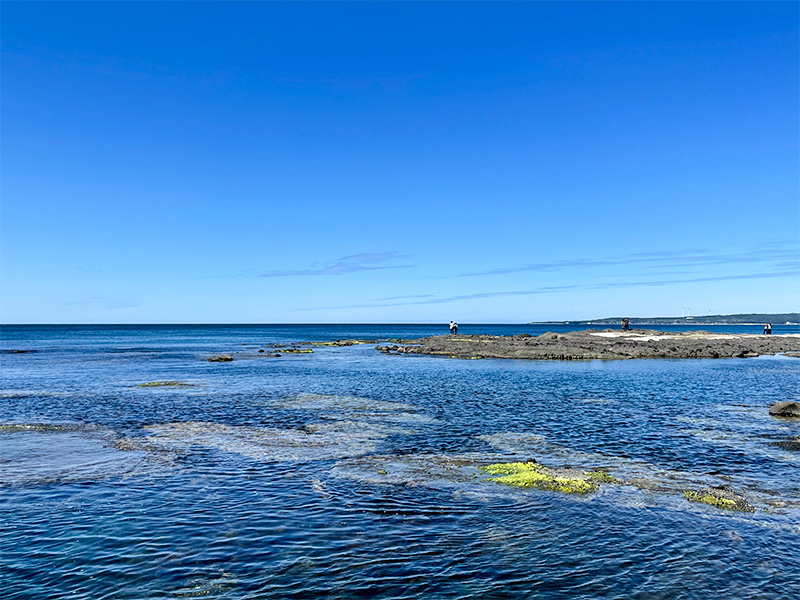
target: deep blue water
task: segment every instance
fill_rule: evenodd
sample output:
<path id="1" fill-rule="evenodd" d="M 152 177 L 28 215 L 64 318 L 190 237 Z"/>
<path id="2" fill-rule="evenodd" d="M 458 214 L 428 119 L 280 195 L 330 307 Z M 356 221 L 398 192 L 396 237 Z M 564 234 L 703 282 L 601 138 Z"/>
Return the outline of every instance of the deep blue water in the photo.
<path id="1" fill-rule="evenodd" d="M 313 353 L 265 357 L 264 346 L 345 338 L 382 339 L 445 333 L 443 327 L 407 325 L 323 325 L 315 326 L 3 326 L 0 349 L 36 352 L 0 355 L 0 576 L 3 598 L 405 598 L 800 598 L 800 454 L 773 444 L 800 435 L 800 422 L 769 417 L 770 403 L 800 397 L 800 358 L 556 362 L 487 360 L 463 361 L 421 356 L 386 356 L 369 344 L 347 347 L 315 347 Z M 587 497 L 489 483 L 475 465 L 532 458 L 546 465 L 604 469 L 627 484 L 605 485 Z M 685 500 L 682 491 L 724 484 L 745 495 L 757 511 L 735 514 Z M 510 334 L 572 329 L 521 325 L 462 325 L 460 332 Z M 184 381 L 182 387 L 139 387 L 151 381 Z M 233 363 L 209 363 L 208 355 L 233 354 Z M 758 333 L 758 327 L 704 329 Z M 799 327 L 774 326 L 774 334 L 797 332 Z"/>

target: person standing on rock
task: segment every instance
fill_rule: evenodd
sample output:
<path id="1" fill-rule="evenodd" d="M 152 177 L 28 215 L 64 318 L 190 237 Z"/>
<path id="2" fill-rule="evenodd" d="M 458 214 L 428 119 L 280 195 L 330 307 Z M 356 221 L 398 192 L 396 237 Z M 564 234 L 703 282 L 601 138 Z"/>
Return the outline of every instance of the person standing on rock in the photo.
<path id="1" fill-rule="evenodd" d="M 629 319 L 627 318 L 623 318 L 621 324 L 621 328 L 624 332 L 629 330 Z"/>
<path id="2" fill-rule="evenodd" d="M 454 322 L 453 325 L 453 334 L 458 334 L 458 324 Z"/>
<path id="3" fill-rule="evenodd" d="M 454 321 L 451 320 L 449 324 L 449 328 L 451 336 L 454 332 L 455 325 Z"/>

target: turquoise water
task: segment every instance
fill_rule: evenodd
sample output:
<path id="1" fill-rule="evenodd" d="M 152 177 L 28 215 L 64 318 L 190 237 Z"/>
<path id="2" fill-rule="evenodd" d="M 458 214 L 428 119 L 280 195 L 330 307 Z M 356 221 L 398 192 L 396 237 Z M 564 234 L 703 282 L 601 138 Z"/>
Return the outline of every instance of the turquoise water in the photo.
<path id="1" fill-rule="evenodd" d="M 462 361 L 420 356 L 386 356 L 369 344 L 347 347 L 315 347 L 313 353 L 268 357 L 257 351 L 269 345 L 348 338 L 382 339 L 443 333 L 443 326 L 5 326 L 1 349 L 36 351 L 0 355 L 0 576 L 3 598 L 499 598 L 800 598 L 800 454 L 773 444 L 800 435 L 800 422 L 769 417 L 767 409 L 772 402 L 800 397 L 800 359 L 785 358 L 560 362 L 483 360 Z M 486 480 L 478 465 L 531 458 L 549 466 L 601 469 L 622 480 L 585 496 L 503 486 Z M 756 512 L 734 513 L 684 500 L 683 491 L 724 484 L 745 495 Z M 461 333 L 541 333 L 543 326 L 464 325 Z M 233 363 L 208 363 L 207 356 L 232 353 Z M 180 381 L 181 387 L 139 387 L 151 381 Z"/>

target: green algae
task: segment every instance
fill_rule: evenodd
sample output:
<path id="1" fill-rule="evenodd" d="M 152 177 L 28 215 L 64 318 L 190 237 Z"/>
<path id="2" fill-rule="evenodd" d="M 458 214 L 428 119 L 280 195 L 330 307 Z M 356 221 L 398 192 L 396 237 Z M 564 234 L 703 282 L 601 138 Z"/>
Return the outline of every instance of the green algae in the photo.
<path id="1" fill-rule="evenodd" d="M 309 353 L 313 353 L 313 350 L 309 348 L 288 348 L 284 349 L 280 349 L 276 351 L 280 353 L 290 354 Z"/>
<path id="2" fill-rule="evenodd" d="M 736 504 L 734 501 L 724 498 L 718 497 L 709 493 L 690 491 L 684 492 L 684 497 L 690 501 L 704 503 L 719 508 L 730 510 L 736 510 Z"/>
<path id="3" fill-rule="evenodd" d="M 184 382 L 176 381 L 154 381 L 138 384 L 137 383 L 137 387 L 182 387 L 191 386 L 192 384 Z"/>
<path id="4" fill-rule="evenodd" d="M 545 490 L 582 494 L 591 493 L 597 490 L 599 485 L 596 477 L 591 477 L 583 472 L 564 469 L 551 469 L 533 462 L 516 462 L 512 463 L 499 463 L 481 467 L 482 471 L 495 476 L 487 480 L 506 485 L 525 487 L 534 487 Z"/>
<path id="5" fill-rule="evenodd" d="M 702 491 L 684 491 L 684 497 L 692 502 L 704 503 L 719 509 L 734 511 L 751 512 L 755 510 L 743 497 L 730 491 L 725 489 L 710 488 Z"/>

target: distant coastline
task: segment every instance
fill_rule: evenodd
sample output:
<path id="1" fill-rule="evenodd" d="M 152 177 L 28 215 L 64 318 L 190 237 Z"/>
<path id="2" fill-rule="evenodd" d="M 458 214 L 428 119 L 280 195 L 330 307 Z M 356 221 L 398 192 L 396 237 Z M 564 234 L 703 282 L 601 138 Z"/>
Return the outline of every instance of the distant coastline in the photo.
<path id="1" fill-rule="evenodd" d="M 631 326 L 648 325 L 648 326 L 659 325 L 762 325 L 766 323 L 776 324 L 800 324 L 800 313 L 743 313 L 745 314 L 688 316 L 676 317 L 628 317 Z M 526 324 L 533 325 L 576 325 L 580 326 L 601 325 L 618 325 L 621 321 L 624 316 L 584 320 L 554 321 L 533 321 Z"/>

